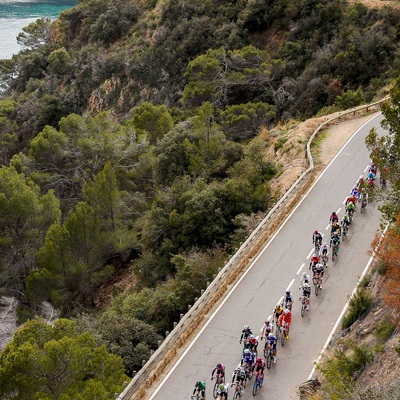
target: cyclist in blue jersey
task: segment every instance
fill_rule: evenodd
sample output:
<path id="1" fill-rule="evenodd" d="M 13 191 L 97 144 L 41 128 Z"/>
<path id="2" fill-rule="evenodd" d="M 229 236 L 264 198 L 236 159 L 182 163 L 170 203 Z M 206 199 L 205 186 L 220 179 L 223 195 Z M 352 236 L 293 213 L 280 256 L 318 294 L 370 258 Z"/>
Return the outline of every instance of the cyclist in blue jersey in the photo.
<path id="1" fill-rule="evenodd" d="M 274 363 L 276 363 L 277 355 L 277 344 L 278 340 L 276 336 L 272 333 L 272 332 L 268 334 L 267 342 L 269 347 L 273 349 L 274 351 Z"/>

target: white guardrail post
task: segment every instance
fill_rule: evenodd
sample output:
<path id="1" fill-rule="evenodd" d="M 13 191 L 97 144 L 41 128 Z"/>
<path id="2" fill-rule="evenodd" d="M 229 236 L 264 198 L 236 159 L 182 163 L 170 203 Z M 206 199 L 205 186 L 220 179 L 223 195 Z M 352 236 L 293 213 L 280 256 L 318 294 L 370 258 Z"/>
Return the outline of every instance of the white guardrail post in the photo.
<path id="1" fill-rule="evenodd" d="M 246 254 L 249 250 L 250 246 L 255 238 L 259 236 L 275 213 L 285 202 L 293 191 L 297 188 L 304 178 L 312 172 L 314 168 L 314 162 L 311 153 L 311 143 L 314 138 L 322 128 L 346 115 L 369 109 L 381 105 L 381 103 L 389 99 L 389 96 L 377 102 L 347 110 L 334 117 L 327 120 L 321 124 L 314 130 L 307 143 L 306 149 L 306 153 L 309 166 L 307 170 L 303 172 L 255 229 L 240 247 L 214 279 L 202 293 L 193 306 L 188 307 L 188 312 L 180 319 L 179 323 L 174 323 L 175 326 L 171 332 L 167 331 L 166 338 L 156 351 L 152 355 L 142 368 L 133 378 L 124 391 L 120 394 L 116 396 L 116 400 L 138 400 L 143 398 L 146 391 L 160 374 L 164 371 L 173 357 L 177 354 L 177 349 L 183 346 L 189 336 L 200 323 L 204 316 L 222 296 L 226 291 L 229 284 L 233 282 L 243 269 L 243 261 L 247 262 Z"/>

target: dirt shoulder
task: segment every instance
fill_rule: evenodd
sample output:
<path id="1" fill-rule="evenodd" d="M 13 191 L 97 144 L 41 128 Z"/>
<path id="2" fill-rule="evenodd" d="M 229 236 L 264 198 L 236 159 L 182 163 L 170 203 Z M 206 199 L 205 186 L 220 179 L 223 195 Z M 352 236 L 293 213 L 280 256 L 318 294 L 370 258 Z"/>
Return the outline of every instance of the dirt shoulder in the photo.
<path id="1" fill-rule="evenodd" d="M 273 158 L 280 169 L 279 175 L 271 182 L 272 190 L 278 197 L 288 189 L 293 183 L 308 167 L 305 152 L 306 143 L 313 132 L 320 124 L 338 115 L 337 113 L 326 116 L 312 119 L 302 122 L 294 122 L 286 126 L 270 132 L 265 131 L 261 133 L 262 137 L 270 141 L 267 156 L 269 159 Z M 313 142 L 312 148 L 312 154 L 315 165 L 315 175 L 317 176 L 333 158 L 354 132 L 380 111 L 374 111 L 355 115 L 351 114 L 346 117 L 342 117 L 319 132 Z"/>

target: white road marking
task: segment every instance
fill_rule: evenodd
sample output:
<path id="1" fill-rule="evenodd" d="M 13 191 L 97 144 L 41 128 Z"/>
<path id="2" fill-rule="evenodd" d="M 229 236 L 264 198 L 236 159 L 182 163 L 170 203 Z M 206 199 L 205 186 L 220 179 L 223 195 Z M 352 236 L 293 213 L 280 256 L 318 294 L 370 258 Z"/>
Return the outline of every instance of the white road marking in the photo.
<path id="1" fill-rule="evenodd" d="M 289 291 L 291 287 L 295 281 L 295 279 L 292 279 L 291 283 L 289 285 L 286 289 L 286 291 Z"/>
<path id="2" fill-rule="evenodd" d="M 299 274 L 305 265 L 305 263 L 302 263 L 299 269 L 296 274 L 297 276 Z"/>
<path id="3" fill-rule="evenodd" d="M 312 255 L 315 250 L 315 248 L 312 248 L 310 252 L 306 258 L 307 260 L 311 257 L 311 253 Z"/>

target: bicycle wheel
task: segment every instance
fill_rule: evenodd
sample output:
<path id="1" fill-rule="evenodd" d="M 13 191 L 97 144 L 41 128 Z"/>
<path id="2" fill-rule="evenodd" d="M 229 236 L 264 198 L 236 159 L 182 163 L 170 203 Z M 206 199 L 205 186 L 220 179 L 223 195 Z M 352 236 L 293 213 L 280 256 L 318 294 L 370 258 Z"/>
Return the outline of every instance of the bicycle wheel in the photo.
<path id="1" fill-rule="evenodd" d="M 271 353 L 268 353 L 267 357 L 266 358 L 266 363 L 267 369 L 270 369 L 272 365 L 272 357 Z"/>
<path id="2" fill-rule="evenodd" d="M 316 283 L 314 287 L 315 287 L 315 292 L 316 296 L 318 296 L 319 288 L 319 281 L 317 281 L 317 285 Z"/>
<path id="3" fill-rule="evenodd" d="M 304 317 L 305 313 L 305 304 L 302 304 L 301 307 L 301 316 Z"/>
<path id="4" fill-rule="evenodd" d="M 283 330 L 281 336 L 281 345 L 284 346 L 286 341 L 286 330 Z"/>
<path id="5" fill-rule="evenodd" d="M 335 247 L 333 247 L 332 250 L 332 261 L 336 260 L 335 259 Z"/>
<path id="6" fill-rule="evenodd" d="M 219 384 L 218 386 L 218 382 L 216 379 L 216 381 L 213 388 L 213 396 L 216 400 L 217 397 L 218 389 Z"/>
<path id="7" fill-rule="evenodd" d="M 253 390 L 252 392 L 254 397 L 256 395 L 258 387 L 258 378 L 257 378 L 253 385 Z"/>
<path id="8" fill-rule="evenodd" d="M 265 360 L 266 359 L 268 355 L 267 343 L 266 341 L 263 352 L 264 356 Z"/>

